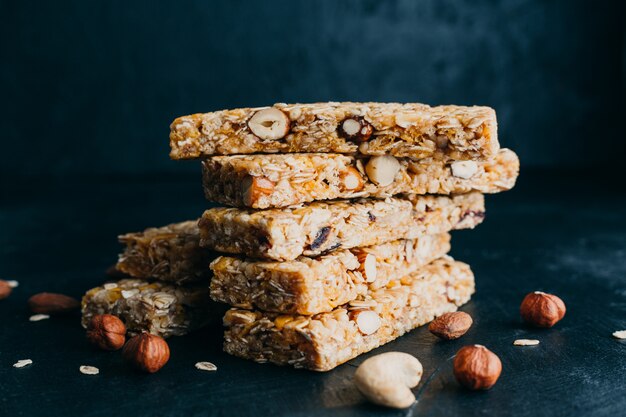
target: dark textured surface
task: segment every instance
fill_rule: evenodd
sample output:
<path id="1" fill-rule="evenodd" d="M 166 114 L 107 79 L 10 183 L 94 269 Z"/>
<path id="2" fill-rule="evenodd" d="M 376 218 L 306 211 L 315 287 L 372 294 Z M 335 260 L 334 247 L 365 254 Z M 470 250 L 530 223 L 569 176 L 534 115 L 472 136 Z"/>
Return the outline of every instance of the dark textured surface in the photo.
<path id="1" fill-rule="evenodd" d="M 526 165 L 596 165 L 615 160 L 625 151 L 624 133 L 618 121 L 624 119 L 626 17 L 623 0 L 548 0 L 318 0 L 314 1 L 164 0 L 68 0 L 64 1 L 0 0 L 0 120 L 2 127 L 0 174 L 134 173 L 192 171 L 195 165 L 171 163 L 167 158 L 168 124 L 178 115 L 228 108 L 286 102 L 358 100 L 492 105 L 498 112 L 501 140 L 517 151 Z"/>
<path id="2" fill-rule="evenodd" d="M 462 340 L 439 342 L 423 327 L 373 352 L 399 350 L 416 355 L 424 364 L 425 376 L 416 391 L 421 401 L 408 411 L 393 411 L 367 405 L 350 381 L 356 367 L 369 353 L 325 374 L 251 363 L 221 353 L 221 329 L 213 328 L 170 340 L 172 359 L 157 375 L 140 375 L 123 365 L 119 352 L 108 353 L 95 350 L 87 344 L 77 316 L 30 323 L 25 300 L 38 291 L 57 291 L 79 297 L 85 290 L 102 282 L 104 270 L 113 262 L 119 249 L 114 237 L 119 233 L 197 216 L 205 208 L 197 176 L 169 181 L 155 179 L 106 181 L 85 178 L 80 182 L 13 184 L 4 188 L 0 203 L 0 278 L 19 280 L 20 285 L 9 298 L 0 302 L 0 416 L 62 415 L 67 416 L 323 416 L 479 416 L 618 416 L 625 410 L 626 343 L 611 338 L 612 331 L 626 328 L 626 192 L 606 183 L 610 175 L 594 178 L 579 174 L 524 173 L 515 191 L 487 198 L 487 221 L 473 231 L 456 232 L 453 236 L 453 256 L 471 264 L 477 279 L 477 295 L 464 309 L 473 316 L 475 324 Z M 463 344 L 484 343 L 501 357 L 504 369 L 499 382 L 490 392 L 473 393 L 460 388 L 452 378 L 450 358 Z M 521 325 L 517 309 L 523 296 L 534 289 L 554 292 L 563 298 L 569 308 L 565 319 L 550 330 L 533 330 Z M 195 361 L 213 361 L 219 368 L 215 374 L 196 371 Z M 539 338 L 542 343 L 536 347 L 513 347 L 515 338 Z M 83 364 L 98 366 L 102 372 L 97 376 L 80 375 L 78 367 Z M 34 365 L 14 370 L 12 363 L 30 357 Z"/>

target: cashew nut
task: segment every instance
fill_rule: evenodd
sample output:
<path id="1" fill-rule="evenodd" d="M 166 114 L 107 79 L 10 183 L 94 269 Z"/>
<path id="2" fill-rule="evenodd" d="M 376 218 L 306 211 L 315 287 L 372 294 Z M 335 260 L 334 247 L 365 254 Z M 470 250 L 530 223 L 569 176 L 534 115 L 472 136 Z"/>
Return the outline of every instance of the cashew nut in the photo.
<path id="1" fill-rule="evenodd" d="M 354 376 L 354 382 L 361 393 L 371 402 L 384 406 L 401 409 L 406 408 L 415 402 L 415 396 L 410 389 L 418 385 L 423 372 L 423 368 L 419 360 L 410 354 L 399 352 L 387 352 L 370 358 L 363 362 L 358 368 Z"/>

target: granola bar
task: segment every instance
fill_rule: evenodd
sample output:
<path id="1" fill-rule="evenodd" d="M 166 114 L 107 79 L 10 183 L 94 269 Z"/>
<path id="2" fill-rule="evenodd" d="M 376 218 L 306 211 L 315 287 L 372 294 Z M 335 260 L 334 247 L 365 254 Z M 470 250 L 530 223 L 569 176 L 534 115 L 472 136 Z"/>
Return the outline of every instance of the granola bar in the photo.
<path id="1" fill-rule="evenodd" d="M 244 254 L 253 257 L 283 261 L 295 259 L 299 256 L 317 256 L 336 250 L 375 245 L 400 239 L 413 239 L 424 235 L 442 233 L 454 229 L 474 228 L 484 217 L 484 196 L 477 192 L 454 196 L 423 196 L 409 195 L 404 198 L 389 198 L 385 200 L 364 199 L 353 201 L 314 202 L 302 207 L 278 209 L 257 210 L 230 208 L 213 208 L 205 211 L 199 222 L 201 246 L 227 253 Z"/>
<path id="2" fill-rule="evenodd" d="M 85 328 L 92 316 L 99 314 L 110 314 L 118 316 L 125 324 L 130 335 L 134 335 L 145 331 L 162 337 L 179 336 L 210 323 L 211 302 L 207 286 L 193 287 L 181 287 L 157 281 L 153 282 L 137 279 L 124 279 L 117 282 L 105 284 L 87 291 L 82 300 L 82 324 Z"/>
<path id="3" fill-rule="evenodd" d="M 124 252 L 120 254 L 116 269 L 133 277 L 140 278 L 150 278 L 179 284 L 195 282 L 208 282 L 211 275 L 208 265 L 217 255 L 199 246 L 200 237 L 196 221 L 188 221 L 155 228 L 149 228 L 142 232 L 126 234 L 119 236 L 119 240 L 125 247 Z"/>
<path id="4" fill-rule="evenodd" d="M 209 200 L 232 206 L 257 208 L 282 207 L 319 200 L 371 197 L 383 198 L 402 193 L 427 194 L 459 194 L 474 191 L 493 193 L 511 189 L 514 185 L 519 171 L 519 161 L 515 153 L 507 149 L 501 149 L 493 159 L 481 161 L 442 161 L 431 158 L 416 160 L 401 158 L 384 172 L 376 168 L 377 164 L 385 163 L 376 157 L 368 158 L 336 154 L 292 154 L 219 156 L 203 161 L 203 180 L 205 196 Z"/>
<path id="5" fill-rule="evenodd" d="M 474 277 L 468 265 L 446 257 L 430 264 L 413 274 L 391 283 L 387 287 L 372 291 L 352 302 L 329 312 L 312 316 L 294 315 L 283 315 L 236 309 L 229 310 L 224 317 L 225 333 L 224 350 L 230 354 L 262 363 L 268 362 L 319 371 L 327 371 L 363 353 L 389 342 L 444 313 L 453 311 L 469 300 L 474 291 Z"/>
<path id="6" fill-rule="evenodd" d="M 399 240 L 375 246 L 338 251 L 316 258 L 300 257 L 293 261 L 281 262 L 262 262 L 230 257 L 219 257 L 210 265 L 214 275 L 210 287 L 211 297 L 216 301 L 220 301 L 237 307 L 292 314 L 310 315 L 329 311 L 358 297 L 367 293 L 368 289 L 376 289 L 386 286 L 388 282 L 398 279 L 411 273 L 446 254 L 450 249 L 450 235 L 446 233 L 431 235 L 412 240 Z"/>
<path id="7" fill-rule="evenodd" d="M 276 104 L 271 107 L 234 109 L 180 117 L 173 121 L 170 127 L 171 159 L 186 159 L 217 155 L 262 153 L 318 152 L 377 155 L 388 154 L 399 157 L 425 158 L 430 157 L 458 159 L 486 159 L 494 156 L 499 148 L 496 115 L 492 108 L 476 106 L 471 107 L 450 105 L 434 107 L 416 103 L 342 103 L 331 102 L 310 104 Z"/>

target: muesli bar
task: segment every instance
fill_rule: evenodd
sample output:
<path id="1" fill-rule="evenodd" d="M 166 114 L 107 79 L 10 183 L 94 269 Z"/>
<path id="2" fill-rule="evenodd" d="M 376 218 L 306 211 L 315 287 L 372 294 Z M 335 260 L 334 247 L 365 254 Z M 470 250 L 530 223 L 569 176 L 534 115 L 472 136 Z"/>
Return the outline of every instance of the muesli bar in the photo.
<path id="1" fill-rule="evenodd" d="M 87 291 L 82 300 L 82 324 L 85 328 L 92 316 L 99 314 L 110 314 L 118 316 L 125 324 L 130 335 L 134 335 L 145 331 L 162 337 L 179 336 L 201 327 L 209 323 L 212 317 L 211 310 L 212 301 L 210 300 L 208 286 L 188 287 L 181 287 L 157 281 L 153 282 L 137 279 L 124 279 L 117 282 L 107 283 L 102 286 Z"/>
<path id="2" fill-rule="evenodd" d="M 400 279 L 448 253 L 450 249 L 450 236 L 447 232 L 441 234 L 424 236 L 413 240 L 399 240 L 375 246 L 338 251 L 316 258 L 300 257 L 293 261 L 279 262 L 267 262 L 229 257 L 219 257 L 210 265 L 215 277 L 211 280 L 210 290 L 213 300 L 223 302 L 236 307 L 291 314 L 299 314 L 310 315 L 329 311 L 367 293 L 368 289 L 376 289 L 386 286 L 390 281 Z"/>
<path id="3" fill-rule="evenodd" d="M 319 371 L 327 371 L 361 354 L 391 341 L 411 330 L 427 323 L 443 313 L 454 311 L 469 300 L 474 291 L 474 277 L 468 265 L 446 257 L 435 261 L 413 274 L 391 283 L 387 287 L 372 291 L 348 304 L 328 312 L 312 316 L 296 315 L 283 315 L 236 309 L 229 310 L 224 317 L 225 333 L 224 350 L 228 353 L 261 363 L 268 362 Z"/>
<path id="4" fill-rule="evenodd" d="M 119 236 L 119 241 L 126 247 L 119 257 L 116 269 L 135 278 L 150 278 L 179 284 L 197 282 L 203 282 L 207 283 L 211 275 L 208 265 L 217 255 L 199 246 L 200 236 L 196 220 L 162 226 L 157 228 L 149 228 L 142 232 L 134 233 L 129 233 Z"/>
<path id="5" fill-rule="evenodd" d="M 293 260 L 300 256 L 318 256 L 336 250 L 375 245 L 401 239 L 414 239 L 425 235 L 441 233 L 456 229 L 472 228 L 483 221 L 485 211 L 483 195 L 477 192 L 454 196 L 426 196 L 408 195 L 403 198 L 388 198 L 384 200 L 366 199 L 350 201 L 314 202 L 302 207 L 260 210 L 229 208 L 213 208 L 205 211 L 199 222 L 201 246 L 225 253 L 243 254 L 253 257 L 282 261 Z"/>
<path id="6" fill-rule="evenodd" d="M 337 154 L 292 154 L 219 156 L 210 158 L 202 162 L 204 193 L 208 200 L 232 206 L 257 208 L 282 207 L 319 200 L 342 199 L 365 197 L 383 198 L 403 193 L 448 195 L 479 191 L 483 193 L 495 193 L 511 189 L 515 184 L 519 170 L 519 160 L 514 152 L 508 149 L 501 149 L 493 159 L 478 161 L 445 161 L 428 158 L 417 160 L 406 158 L 397 159 L 391 156 L 359 157 Z"/>
<path id="7" fill-rule="evenodd" d="M 433 107 L 417 103 L 343 103 L 331 102 L 308 104 L 276 104 L 272 107 L 244 108 L 178 117 L 170 126 L 171 159 L 187 159 L 218 155 L 265 153 L 315 152 L 378 155 L 388 154 L 398 157 L 426 158 L 431 157 L 467 160 L 487 159 L 493 157 L 499 149 L 495 111 L 491 107 L 450 105 Z"/>

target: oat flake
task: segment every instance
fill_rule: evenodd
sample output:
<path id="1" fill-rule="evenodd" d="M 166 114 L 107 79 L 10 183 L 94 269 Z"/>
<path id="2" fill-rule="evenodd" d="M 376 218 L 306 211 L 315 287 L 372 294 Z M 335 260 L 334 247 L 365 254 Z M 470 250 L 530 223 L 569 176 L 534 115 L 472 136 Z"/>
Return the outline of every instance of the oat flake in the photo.
<path id="1" fill-rule="evenodd" d="M 86 375 L 95 375 L 99 374 L 99 369 L 95 367 L 92 366 L 82 365 L 79 369 L 81 373 L 85 374 Z"/>
<path id="2" fill-rule="evenodd" d="M 513 344 L 516 346 L 532 346 L 539 345 L 540 343 L 540 341 L 535 339 L 518 339 L 513 342 Z"/>
<path id="3" fill-rule="evenodd" d="M 37 314 L 30 316 L 29 321 L 34 322 L 49 319 L 50 317 L 49 315 L 45 314 Z"/>
<path id="4" fill-rule="evenodd" d="M 13 363 L 13 367 L 18 368 L 22 368 L 26 366 L 30 365 L 34 362 L 30 359 L 21 359 L 23 360 L 18 360 L 14 365 Z"/>
<path id="5" fill-rule="evenodd" d="M 215 371 L 217 370 L 217 366 L 214 364 L 210 362 L 197 362 L 195 365 L 196 368 L 200 370 L 207 371 Z"/>

